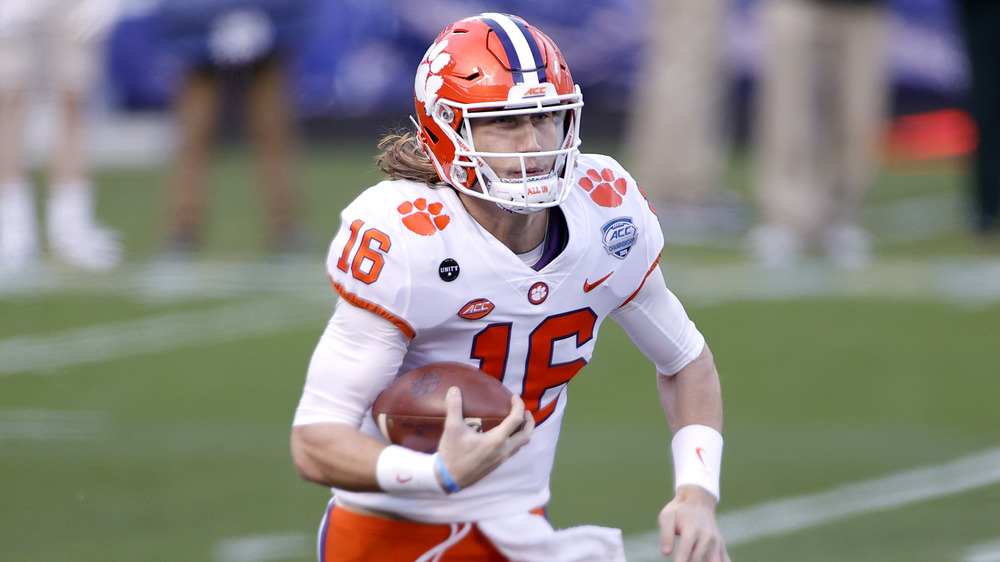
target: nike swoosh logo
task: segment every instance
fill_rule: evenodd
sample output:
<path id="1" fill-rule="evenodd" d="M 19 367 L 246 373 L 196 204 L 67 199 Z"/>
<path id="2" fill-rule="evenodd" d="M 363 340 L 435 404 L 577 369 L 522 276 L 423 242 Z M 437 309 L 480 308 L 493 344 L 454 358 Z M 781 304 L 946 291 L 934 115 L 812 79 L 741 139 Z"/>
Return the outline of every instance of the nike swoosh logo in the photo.
<path id="1" fill-rule="evenodd" d="M 705 461 L 702 456 L 702 452 L 703 454 L 706 450 L 700 447 L 696 447 L 696 453 L 699 459 L 705 468 L 707 468 L 707 465 Z"/>
<path id="2" fill-rule="evenodd" d="M 608 279 L 614 272 L 614 270 L 603 277 L 599 279 L 592 283 L 589 283 L 589 280 L 585 280 L 583 288 L 584 292 L 589 292 Z"/>
<path id="3" fill-rule="evenodd" d="M 412 480 L 413 480 L 414 476 L 411 474 L 407 474 L 403 475 L 397 474 L 396 478 L 397 480 L 400 484 L 404 484 Z"/>

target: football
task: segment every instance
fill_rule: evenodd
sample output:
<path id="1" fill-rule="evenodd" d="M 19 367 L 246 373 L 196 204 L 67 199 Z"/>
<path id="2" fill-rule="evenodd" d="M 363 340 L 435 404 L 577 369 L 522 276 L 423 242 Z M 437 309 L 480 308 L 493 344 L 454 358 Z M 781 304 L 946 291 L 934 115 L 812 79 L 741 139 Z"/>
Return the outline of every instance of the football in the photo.
<path id="1" fill-rule="evenodd" d="M 392 443 L 423 452 L 432 453 L 436 451 L 444 426 L 446 414 L 446 393 L 451 386 L 458 386 L 462 391 L 463 414 L 466 424 L 480 432 L 487 431 L 497 425 L 509 414 L 511 407 L 511 393 L 498 380 L 475 368 L 464 364 L 452 362 L 438 362 L 417 368 L 399 377 L 378 396 L 372 407 L 372 416 L 383 436 Z"/>

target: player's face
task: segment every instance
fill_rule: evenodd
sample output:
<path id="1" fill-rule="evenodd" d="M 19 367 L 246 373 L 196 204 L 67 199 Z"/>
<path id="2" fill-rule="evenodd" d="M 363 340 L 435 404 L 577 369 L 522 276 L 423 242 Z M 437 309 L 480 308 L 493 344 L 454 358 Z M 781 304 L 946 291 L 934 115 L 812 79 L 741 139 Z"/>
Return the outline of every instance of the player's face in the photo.
<path id="1" fill-rule="evenodd" d="M 472 135 L 477 150 L 484 152 L 522 153 L 557 150 L 561 138 L 562 122 L 561 113 L 548 112 L 532 114 L 471 119 Z M 503 179 L 522 179 L 521 162 L 519 158 L 484 158 L 487 164 Z M 555 160 L 555 155 L 524 158 L 525 171 L 528 176 L 544 175 L 552 171 Z"/>

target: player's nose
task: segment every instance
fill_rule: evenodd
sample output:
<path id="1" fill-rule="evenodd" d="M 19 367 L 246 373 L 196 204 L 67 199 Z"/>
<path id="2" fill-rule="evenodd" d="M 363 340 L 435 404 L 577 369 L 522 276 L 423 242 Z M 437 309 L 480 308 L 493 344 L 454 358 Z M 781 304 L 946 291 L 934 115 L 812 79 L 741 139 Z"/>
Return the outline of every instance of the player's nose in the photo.
<path id="1" fill-rule="evenodd" d="M 541 145 L 539 135 L 540 134 L 526 116 L 522 116 L 518 121 L 518 125 L 515 129 L 516 141 L 516 148 L 517 152 L 537 152 L 541 150 Z"/>

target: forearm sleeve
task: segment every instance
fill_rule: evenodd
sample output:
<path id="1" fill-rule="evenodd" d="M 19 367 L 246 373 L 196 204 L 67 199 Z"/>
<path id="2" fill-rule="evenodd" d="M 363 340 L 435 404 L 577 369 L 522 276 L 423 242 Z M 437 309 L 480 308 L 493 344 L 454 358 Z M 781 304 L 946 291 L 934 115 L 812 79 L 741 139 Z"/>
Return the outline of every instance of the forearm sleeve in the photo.
<path id="1" fill-rule="evenodd" d="M 293 421 L 294 426 L 316 423 L 337 422 L 359 427 L 366 412 L 380 391 L 390 384 L 400 367 L 409 340 L 397 326 L 375 314 L 340 299 L 337 304 L 335 312 L 319 341 L 309 364 L 304 390 Z"/>
<path id="2" fill-rule="evenodd" d="M 662 273 L 659 268 L 654 268 L 639 293 L 627 304 L 613 312 L 611 316 L 625 331 L 642 353 L 654 363 L 658 372 L 667 375 L 673 375 L 700 355 L 706 340 L 688 316 L 680 301 L 666 286 Z"/>

